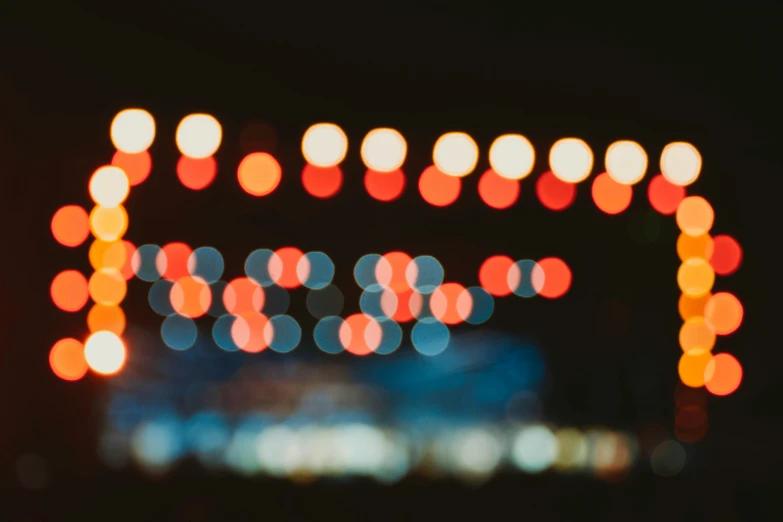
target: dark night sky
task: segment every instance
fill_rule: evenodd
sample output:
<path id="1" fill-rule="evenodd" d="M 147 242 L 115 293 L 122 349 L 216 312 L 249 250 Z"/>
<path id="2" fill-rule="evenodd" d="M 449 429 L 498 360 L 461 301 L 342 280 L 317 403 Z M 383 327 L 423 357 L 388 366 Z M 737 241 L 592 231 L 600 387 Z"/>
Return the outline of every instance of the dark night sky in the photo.
<path id="1" fill-rule="evenodd" d="M 677 326 L 674 241 L 677 233 L 671 226 L 663 246 L 634 246 L 625 230 L 625 221 L 597 215 L 583 186 L 576 207 L 563 217 L 547 215 L 524 186 L 520 208 L 492 215 L 476 198 L 474 173 L 457 205 L 439 212 L 425 207 L 413 189 L 393 208 L 399 226 L 384 224 L 383 214 L 361 194 L 357 154 L 346 164 L 345 194 L 333 202 L 314 203 L 284 172 L 300 169 L 299 141 L 308 124 L 329 119 L 341 123 L 355 144 L 369 128 L 383 125 L 401 129 L 409 142 L 409 181 L 423 168 L 436 136 L 449 129 L 471 132 L 484 152 L 495 136 L 511 131 L 522 132 L 536 145 L 539 157 L 534 174 L 544 171 L 545 149 L 557 138 L 572 134 L 589 141 L 599 165 L 604 147 L 617 138 L 633 138 L 645 145 L 657 169 L 657 151 L 670 140 L 695 142 L 705 158 L 702 177 L 693 189 L 714 203 L 718 217 L 716 230 L 736 236 L 746 249 L 744 267 L 723 286 L 739 294 L 747 309 L 742 331 L 723 344 L 745 364 L 746 380 L 736 396 L 710 402 L 711 432 L 704 444 L 711 470 L 764 485 L 781 459 L 768 453 L 783 433 L 779 413 L 777 374 L 783 360 L 771 335 L 773 283 L 773 183 L 781 164 L 774 154 L 780 121 L 778 40 L 771 13 L 716 6 L 707 11 L 654 4 L 628 6 L 620 12 L 559 8 L 553 13 L 521 3 L 514 7 L 427 1 L 337 9 L 332 3 L 192 2 L 120 3 L 89 7 L 83 1 L 0 6 L 0 228 L 5 246 L 0 254 L 0 425 L 0 481 L 12 482 L 15 455 L 29 451 L 45 454 L 65 473 L 92 474 L 96 400 L 105 384 L 93 376 L 75 385 L 58 382 L 47 366 L 51 343 L 75 327 L 55 311 L 48 298 L 48 281 L 66 263 L 83 263 L 78 254 L 57 249 L 47 229 L 55 208 L 70 201 L 87 204 L 86 184 L 90 171 L 109 158 L 108 124 L 115 112 L 130 105 L 148 108 L 158 119 L 158 137 L 152 150 L 157 170 L 175 165 L 174 129 L 181 116 L 194 111 L 213 112 L 224 125 L 224 144 L 218 158 L 229 172 L 240 158 L 236 139 L 244 124 L 260 117 L 277 130 L 285 182 L 262 210 L 240 196 L 230 175 L 211 194 L 188 194 L 171 204 L 162 195 L 177 185 L 171 179 L 139 188 L 145 199 L 129 203 L 133 234 L 163 242 L 172 236 L 203 245 L 237 219 L 251 230 L 224 237 L 226 247 L 246 252 L 259 245 L 254 228 L 272 219 L 279 224 L 263 238 L 270 244 L 295 243 L 312 250 L 324 236 L 332 243 L 338 270 L 365 252 L 402 247 L 418 251 L 428 248 L 457 273 L 477 267 L 478 260 L 500 250 L 521 257 L 560 255 L 586 276 L 555 312 L 573 316 L 619 299 L 634 311 L 628 336 L 607 341 L 592 333 L 575 354 L 575 333 L 564 331 L 551 309 L 540 306 L 531 311 L 534 336 L 552 335 L 550 359 L 566 383 L 551 408 L 570 419 L 580 408 L 601 421 L 629 427 L 646 415 L 669 424 L 677 354 L 669 344 Z M 652 374 L 658 399 L 645 414 L 640 404 L 618 399 L 640 375 Z M 604 408 L 579 395 L 613 394 L 618 405 Z M 195 207 L 208 208 L 213 219 L 180 217 Z M 497 317 L 501 328 L 515 328 L 514 309 Z M 434 239 L 421 231 L 423 221 L 440 231 Z M 631 209 L 647 208 L 640 189 Z M 163 202 L 174 206 L 169 214 L 153 208 Z M 291 204 L 302 205 L 299 217 L 290 217 Z M 324 223 L 325 231 L 313 231 L 312 222 Z M 346 223 L 352 223 L 355 238 L 347 237 Z M 374 218 L 355 224 L 356 214 Z"/>

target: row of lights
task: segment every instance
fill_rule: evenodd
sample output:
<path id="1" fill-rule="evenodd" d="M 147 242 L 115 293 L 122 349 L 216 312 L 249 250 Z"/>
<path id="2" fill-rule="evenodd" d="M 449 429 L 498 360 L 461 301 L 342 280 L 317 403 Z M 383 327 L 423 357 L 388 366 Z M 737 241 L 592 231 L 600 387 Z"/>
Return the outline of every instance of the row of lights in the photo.
<path id="1" fill-rule="evenodd" d="M 175 141 L 182 155 L 193 160 L 205 160 L 214 156 L 222 142 L 222 126 L 213 116 L 206 114 L 191 114 L 182 119 L 176 130 Z M 522 180 L 532 172 L 536 157 L 535 150 L 527 138 L 519 134 L 507 134 L 497 138 L 490 146 L 488 157 L 491 168 L 500 177 L 511 180 Z M 310 126 L 303 135 L 301 147 L 303 155 L 308 164 L 323 169 L 337 167 L 345 159 L 348 149 L 348 137 L 340 127 L 332 123 L 320 123 Z M 399 131 L 389 128 L 376 128 L 367 133 L 360 146 L 360 155 L 367 169 L 379 173 L 393 173 L 401 168 L 407 156 L 407 142 Z M 127 109 L 119 113 L 112 122 L 110 130 L 111 139 L 119 152 L 126 155 L 144 154 L 154 141 L 156 132 L 155 120 L 148 112 L 141 109 Z M 443 174 L 454 177 L 464 177 L 474 171 L 479 157 L 479 148 L 474 139 L 464 132 L 448 132 L 438 138 L 433 148 L 433 164 Z M 593 152 L 583 140 L 576 138 L 563 138 L 552 145 L 549 154 L 550 171 L 559 179 L 567 183 L 578 183 L 586 179 L 592 170 L 594 161 Z M 619 184 L 630 185 L 638 183 L 645 175 L 648 165 L 647 153 L 636 141 L 622 140 L 613 143 L 607 149 L 604 162 L 607 175 Z M 671 183 L 678 186 L 687 186 L 695 182 L 701 171 L 701 155 L 693 145 L 685 142 L 673 142 L 664 147 L 660 157 L 660 166 L 663 176 Z M 272 157 L 265 153 L 255 153 L 246 157 L 247 161 L 266 163 Z M 251 184 L 256 175 L 248 175 L 244 182 Z"/>
<path id="2" fill-rule="evenodd" d="M 679 365 L 680 378 L 687 386 L 705 386 L 718 396 L 734 392 L 741 379 L 741 365 L 729 354 L 711 355 L 710 336 L 730 335 L 742 321 L 742 305 L 736 297 L 725 292 L 710 295 L 716 272 L 737 270 L 739 245 L 731 238 L 721 236 L 721 241 L 712 241 L 710 250 L 685 257 L 676 278 L 682 291 L 681 306 L 697 312 L 686 318 L 680 337 L 684 352 Z M 59 238 L 55 220 L 68 218 L 88 226 L 96 240 L 93 246 L 120 242 L 127 228 L 128 217 L 122 205 L 132 186 L 141 182 L 148 175 L 151 163 L 147 150 L 155 140 L 155 121 L 149 113 L 140 109 L 129 109 L 119 113 L 111 123 L 110 135 L 117 151 L 114 157 L 117 164 L 100 168 L 91 177 L 89 188 L 95 207 L 88 217 L 76 206 L 63 207 L 53 221 L 53 231 L 60 242 L 69 246 L 81 245 L 83 231 L 69 227 Z M 692 144 L 677 142 L 665 146 L 660 159 L 661 175 L 654 177 L 648 188 L 648 196 L 654 208 L 664 214 L 676 214 L 677 223 L 686 238 L 700 238 L 710 232 L 715 213 L 705 199 L 697 196 L 685 197 L 684 187 L 694 182 L 701 172 L 701 156 Z M 624 210 L 630 202 L 630 188 L 644 177 L 648 164 L 646 152 L 639 144 L 627 140 L 613 143 L 605 153 L 606 172 L 596 177 L 593 183 L 593 198 L 601 210 L 610 214 Z M 420 178 L 420 187 L 431 185 L 432 203 L 442 206 L 455 199 L 453 182 L 473 172 L 478 161 L 478 146 L 468 134 L 452 131 L 441 136 L 433 148 L 433 164 Z M 181 121 L 176 132 L 176 143 L 182 155 L 177 173 L 185 184 L 198 185 L 191 178 L 210 179 L 216 170 L 213 157 L 222 142 L 222 128 L 214 116 L 193 113 Z M 555 143 L 549 153 L 550 172 L 539 178 L 538 186 L 571 187 L 589 176 L 594 162 L 592 150 L 583 140 L 567 137 Z M 302 152 L 314 177 L 339 166 L 347 154 L 348 140 L 343 130 L 330 122 L 310 126 L 302 138 Z M 535 160 L 535 151 L 529 141 L 522 135 L 504 135 L 495 140 L 488 151 L 491 170 L 490 180 L 522 180 L 531 173 Z M 394 129 L 383 128 L 370 131 L 361 143 L 360 152 L 365 165 L 379 177 L 398 172 L 408 154 L 404 136 Z M 253 153 L 243 159 L 238 170 L 240 185 L 254 196 L 268 194 L 279 184 L 281 169 L 276 160 L 267 153 Z M 104 294 L 122 295 L 127 274 L 116 268 L 101 267 L 89 278 L 88 293 L 98 306 L 109 306 Z M 108 334 L 95 338 L 115 347 L 89 353 L 114 353 L 112 364 L 95 363 L 94 370 L 105 373 L 118 370 L 124 362 L 125 352 L 120 340 L 108 337 L 112 332 L 96 331 Z M 70 272 L 63 286 L 73 285 L 78 276 Z M 135 167 L 136 174 L 128 175 L 122 163 Z M 503 273 L 508 284 L 511 271 Z"/>
<path id="3" fill-rule="evenodd" d="M 191 456 L 210 469 L 226 469 L 247 475 L 266 474 L 274 477 L 295 479 L 310 476 L 368 476 L 387 482 L 394 482 L 413 472 L 444 474 L 471 481 L 484 481 L 506 466 L 529 475 L 552 471 L 567 474 L 588 473 L 607 478 L 624 474 L 635 464 L 639 453 L 638 442 L 634 435 L 599 429 L 586 431 L 573 428 L 554 428 L 540 423 L 513 428 L 492 425 L 435 432 L 426 437 L 361 423 L 298 427 L 285 424 L 255 425 L 251 422 L 232 428 L 226 419 L 208 413 L 195 416 L 189 423 L 169 418 L 147 420 L 138 424 L 128 433 L 107 431 L 102 440 L 101 452 L 108 464 L 123 465 L 129 456 L 151 474 L 165 474 L 182 459 Z M 658 449 L 651 462 L 655 472 L 662 468 L 672 474 L 678 472 L 685 462 L 671 462 L 671 451 Z"/>

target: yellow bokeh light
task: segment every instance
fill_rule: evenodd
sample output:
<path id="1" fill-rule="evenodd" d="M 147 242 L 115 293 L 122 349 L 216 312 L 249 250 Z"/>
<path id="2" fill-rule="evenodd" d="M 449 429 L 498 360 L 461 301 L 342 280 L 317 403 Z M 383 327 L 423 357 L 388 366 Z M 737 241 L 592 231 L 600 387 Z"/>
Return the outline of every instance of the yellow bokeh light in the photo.
<path id="1" fill-rule="evenodd" d="M 377 128 L 370 131 L 365 137 L 361 146 L 360 154 L 365 165 L 369 169 L 379 172 L 392 172 L 400 168 L 406 159 L 407 151 L 407 144 L 403 136 L 396 130 L 389 128 Z"/>
<path id="2" fill-rule="evenodd" d="M 680 330 L 679 335 L 679 341 L 683 352 L 690 353 L 696 351 L 710 351 L 714 347 L 716 340 L 716 335 L 701 316 L 695 316 L 686 320 Z"/>
<path id="3" fill-rule="evenodd" d="M 704 386 L 705 382 L 705 370 L 709 362 L 713 357 L 711 352 L 694 350 L 683 354 L 680 359 L 678 366 L 678 372 L 682 383 L 689 387 L 696 388 Z"/>
<path id="4" fill-rule="evenodd" d="M 109 242 L 97 239 L 91 245 L 88 254 L 91 266 L 96 270 L 107 268 L 114 269 L 120 271 L 125 266 L 128 256 L 128 251 L 123 241 L 115 241 Z"/>
<path id="5" fill-rule="evenodd" d="M 491 168 L 500 176 L 509 179 L 517 180 L 522 179 L 529 175 L 533 168 L 535 161 L 535 151 L 531 143 L 524 136 L 516 134 L 508 134 L 499 137 L 494 141 L 490 147 L 489 154 L 489 160 Z"/>
<path id="6" fill-rule="evenodd" d="M 116 149 L 127 154 L 135 154 L 140 153 L 148 149 L 154 141 L 156 132 L 156 127 L 154 119 L 151 114 L 144 110 L 140 109 L 125 109 L 117 114 L 112 121 L 110 129 L 110 137 Z"/>
<path id="7" fill-rule="evenodd" d="M 89 183 L 89 192 L 94 202 L 98 205 L 105 207 L 115 207 L 123 203 L 129 195 L 130 187 L 130 183 L 128 178 L 124 171 L 120 168 L 115 166 L 104 166 L 97 169 L 93 174 Z"/>
<path id="8" fill-rule="evenodd" d="M 691 196 L 683 199 L 676 211 L 676 221 L 681 231 L 686 234 L 693 236 L 699 236 L 708 233 L 712 227 L 714 222 L 714 210 L 707 200 L 699 196 Z"/>
<path id="9" fill-rule="evenodd" d="M 90 215 L 90 227 L 92 234 L 97 238 L 109 242 L 115 241 L 121 238 L 127 230 L 128 224 L 128 216 L 126 211 L 122 205 L 114 207 L 95 206 Z"/>
<path id="10" fill-rule="evenodd" d="M 85 343 L 84 352 L 86 360 L 90 368 L 95 372 L 104 375 L 109 375 L 117 373 L 124 365 L 126 360 L 126 349 L 124 343 L 115 333 L 108 331 L 99 331 L 92 334 Z"/>
<path id="11" fill-rule="evenodd" d="M 90 310 L 87 317 L 87 322 L 88 328 L 92 333 L 103 330 L 110 331 L 118 335 L 122 335 L 126 325 L 126 319 L 123 310 L 118 306 L 114 306 L 95 304 Z"/>
<path id="12" fill-rule="evenodd" d="M 677 278 L 678 284 L 682 292 L 690 297 L 695 298 L 702 296 L 711 291 L 715 280 L 715 274 L 713 269 L 707 261 L 701 258 L 690 258 L 682 263 L 678 271 Z"/>
<path id="13" fill-rule="evenodd" d="M 442 135 L 436 142 L 433 149 L 433 162 L 438 169 L 445 174 L 455 177 L 463 177 L 468 175 L 474 170 L 478 160 L 479 152 L 478 146 L 475 142 L 468 134 L 460 132 L 450 132 Z"/>
<path id="14" fill-rule="evenodd" d="M 605 164 L 606 170 L 610 177 L 619 183 L 627 185 L 632 185 L 637 183 L 642 180 L 646 172 L 648 164 L 648 158 L 646 152 L 638 142 L 627 140 L 621 140 L 613 143 L 607 150 L 605 157 Z"/>
<path id="15" fill-rule="evenodd" d="M 202 159 L 212 156 L 218 149 L 222 140 L 222 128 L 220 124 L 213 116 L 206 114 L 190 114 L 181 120 L 176 131 L 176 143 L 179 150 L 183 155 L 195 159 Z"/>
<path id="16" fill-rule="evenodd" d="M 674 142 L 669 144 L 663 149 L 660 160 L 661 171 L 664 177 L 672 184 L 682 186 L 686 186 L 692 184 L 698 177 L 701 171 L 702 165 L 702 159 L 700 153 L 692 144 L 684 142 Z"/>
<path id="17" fill-rule="evenodd" d="M 558 140 L 551 148 L 549 158 L 550 169 L 555 176 L 562 181 L 569 183 L 577 183 L 586 179 L 592 170 L 594 160 L 592 151 L 585 141 L 577 138 L 566 138 Z"/>
<path id="18" fill-rule="evenodd" d="M 347 153 L 348 145 L 348 140 L 346 135 L 340 127 L 331 123 L 319 123 L 313 125 L 307 129 L 302 139 L 302 152 L 305 159 L 308 163 L 318 167 L 327 168 L 335 166 L 341 163 L 344 159 Z"/>

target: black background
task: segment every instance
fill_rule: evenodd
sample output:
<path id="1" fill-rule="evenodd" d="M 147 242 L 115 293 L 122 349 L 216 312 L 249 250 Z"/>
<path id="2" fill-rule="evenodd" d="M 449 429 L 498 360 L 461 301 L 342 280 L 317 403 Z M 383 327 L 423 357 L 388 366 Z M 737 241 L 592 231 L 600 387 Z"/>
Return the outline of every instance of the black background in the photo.
<path id="1" fill-rule="evenodd" d="M 617 8 L 517 5 L 439 2 L 354 5 L 193 1 L 96 5 L 80 2 L 2 4 L 0 11 L 0 239 L 0 480 L 10 520 L 83 520 L 99 514 L 128 520 L 363 519 L 483 516 L 504 513 L 554 520 L 593 516 L 611 520 L 758 520 L 778 518 L 768 497 L 780 466 L 781 429 L 777 373 L 782 361 L 775 333 L 777 253 L 776 182 L 781 163 L 775 155 L 780 122 L 779 39 L 771 12 L 733 6 L 702 8 L 648 4 Z M 597 423 L 633 429 L 652 423 L 671 428 L 677 357 L 676 229 L 669 219 L 655 245 L 635 245 L 628 236 L 626 216 L 604 217 L 593 207 L 585 184 L 573 210 L 550 214 L 535 201 L 532 182 L 523 183 L 521 202 L 507 212 L 490 212 L 475 195 L 476 174 L 466 179 L 461 199 L 449 209 L 436 210 L 422 203 L 412 181 L 426 165 L 433 141 L 445 130 L 465 130 L 474 136 L 484 154 L 495 136 L 513 131 L 528 135 L 539 154 L 534 176 L 544 170 L 547 146 L 560 137 L 574 134 L 590 142 L 600 167 L 602 152 L 614 139 L 631 138 L 643 143 L 656 167 L 658 151 L 669 141 L 690 140 L 703 152 L 704 171 L 692 190 L 707 197 L 716 208 L 716 230 L 739 238 L 746 252 L 741 272 L 719 283 L 742 298 L 747 316 L 740 332 L 718 345 L 738 356 L 747 373 L 742 388 L 729 398 L 710 400 L 710 432 L 694 451 L 699 465 L 687 475 L 664 481 L 642 471 L 618 486 L 582 479 L 500 476 L 481 489 L 408 480 L 388 490 L 374 485 L 300 487 L 203 475 L 190 469 L 160 483 L 104 472 L 94 454 L 104 380 L 91 376 L 74 385 L 57 380 L 48 368 L 48 349 L 57 338 L 84 333 L 84 320 L 56 312 L 47 295 L 52 276 L 68 265 L 87 270 L 84 250 L 63 252 L 47 231 L 53 211 L 65 203 L 89 204 L 86 187 L 90 172 L 111 158 L 108 125 L 118 109 L 143 106 L 157 117 L 153 175 L 129 200 L 130 240 L 160 243 L 175 239 L 220 247 L 229 271 L 240 272 L 244 253 L 261 246 L 328 250 L 340 271 L 364 253 L 397 249 L 436 255 L 456 281 L 470 280 L 482 258 L 495 253 L 534 258 L 561 256 L 574 268 L 574 286 L 566 299 L 523 308 L 499 306 L 493 324 L 509 330 L 520 329 L 542 340 L 554 378 L 546 412 L 556 421 L 581 425 Z M 176 183 L 173 132 L 181 116 L 194 111 L 212 112 L 224 126 L 219 181 L 207 191 L 189 194 Z M 297 179 L 302 162 L 298 149 L 303 130 L 316 121 L 340 122 L 351 139 L 344 189 L 337 198 L 322 202 L 305 195 Z M 400 128 L 409 142 L 407 194 L 386 209 L 364 194 L 356 146 L 364 132 L 378 125 Z M 237 140 L 242 127 L 255 118 L 269 122 L 277 132 L 283 184 L 261 204 L 240 192 L 231 173 L 241 156 Z M 24 452 L 45 457 L 53 479 L 46 490 L 29 493 L 18 486 L 14 462 Z M 129 315 L 148 316 L 141 290 L 131 290 Z M 608 330 L 595 327 L 605 310 L 627 310 Z M 646 211 L 644 183 L 638 187 L 630 214 Z"/>

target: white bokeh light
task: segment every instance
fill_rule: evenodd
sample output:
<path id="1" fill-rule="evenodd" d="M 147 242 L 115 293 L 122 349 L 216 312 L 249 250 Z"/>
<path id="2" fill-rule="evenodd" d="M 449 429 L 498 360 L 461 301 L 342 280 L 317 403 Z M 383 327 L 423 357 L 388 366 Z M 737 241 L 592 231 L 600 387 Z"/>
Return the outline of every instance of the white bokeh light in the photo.
<path id="1" fill-rule="evenodd" d="M 313 125 L 307 129 L 302 139 L 302 152 L 305 159 L 308 163 L 318 167 L 325 168 L 336 166 L 341 163 L 347 154 L 348 142 L 347 137 L 343 130 L 337 125 L 330 123 L 319 123 Z"/>
<path id="2" fill-rule="evenodd" d="M 583 140 L 576 138 L 564 138 L 556 142 L 550 150 L 549 161 L 551 171 L 557 178 L 568 183 L 577 183 L 583 181 L 589 176 L 593 166 L 593 154 L 589 146 Z"/>
<path id="3" fill-rule="evenodd" d="M 130 183 L 126 174 L 121 168 L 114 166 L 103 166 L 95 171 L 90 180 L 88 190 L 94 202 L 98 205 L 109 208 L 115 207 L 123 203 L 129 195 L 130 187 Z"/>
<path id="4" fill-rule="evenodd" d="M 403 136 L 396 130 L 389 128 L 377 128 L 370 131 L 365 137 L 362 143 L 360 154 L 365 165 L 369 169 L 380 172 L 391 172 L 400 168 L 405 160 L 407 152 L 407 145 Z"/>
<path id="5" fill-rule="evenodd" d="M 154 119 L 150 113 L 142 109 L 125 109 L 117 114 L 112 121 L 110 129 L 110 135 L 112 142 L 117 150 L 125 153 L 132 154 L 140 153 L 148 149 L 153 142 L 156 134 L 156 127 Z"/>
<path id="6" fill-rule="evenodd" d="M 527 427 L 520 431 L 513 443 L 511 456 L 514 464 L 524 471 L 530 473 L 539 473 L 553 465 L 558 455 L 558 440 L 548 427 L 541 425 Z"/>
<path id="7" fill-rule="evenodd" d="M 176 144 L 181 153 L 185 156 L 196 159 L 203 159 L 211 156 L 219 149 L 222 139 L 222 128 L 220 124 L 213 116 L 206 114 L 191 114 L 182 119 L 176 130 Z"/>
<path id="8" fill-rule="evenodd" d="M 461 132 L 449 132 L 441 136 L 434 145 L 433 152 L 433 161 L 436 167 L 442 172 L 448 175 L 456 177 L 463 177 L 468 175 L 474 170 L 478 160 L 479 151 L 476 143 L 469 135 Z"/>
<path id="9" fill-rule="evenodd" d="M 670 183 L 681 186 L 686 186 L 691 184 L 699 177 L 702 166 L 702 158 L 700 153 L 692 144 L 684 142 L 674 142 L 667 145 L 662 152 L 660 160 L 660 165 L 662 174 Z"/>
<path id="10" fill-rule="evenodd" d="M 627 140 L 623 140 L 612 143 L 608 149 L 605 156 L 605 167 L 607 172 L 611 178 L 621 184 L 628 185 L 632 185 L 637 183 L 642 180 L 646 172 L 648 164 L 647 154 L 638 142 Z"/>
<path id="11" fill-rule="evenodd" d="M 524 178 L 530 174 L 533 168 L 535 160 L 535 151 L 531 143 L 523 135 L 517 135 L 509 134 L 498 137 L 491 145 L 489 153 L 489 161 L 492 168 L 496 173 L 502 177 L 509 179 L 518 180 Z"/>
<path id="12" fill-rule="evenodd" d="M 107 375 L 113 374 L 119 371 L 124 365 L 126 358 L 126 349 L 122 340 L 115 333 L 108 331 L 98 331 L 91 335 L 85 343 L 84 352 L 86 361 L 91 369 L 97 373 Z"/>

